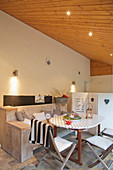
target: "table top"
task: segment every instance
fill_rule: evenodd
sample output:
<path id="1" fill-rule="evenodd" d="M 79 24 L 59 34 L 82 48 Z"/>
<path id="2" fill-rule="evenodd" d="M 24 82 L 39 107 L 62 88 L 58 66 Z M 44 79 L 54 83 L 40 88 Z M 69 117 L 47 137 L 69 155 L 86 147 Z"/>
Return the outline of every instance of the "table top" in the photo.
<path id="1" fill-rule="evenodd" d="M 93 114 L 93 118 L 91 119 L 92 118 L 86 119 L 85 117 L 86 115 L 82 113 L 79 113 L 79 115 L 81 118 L 80 120 L 74 121 L 70 124 L 72 125 L 66 125 L 65 123 L 65 119 L 64 121 L 63 116 L 64 115 L 60 116 L 53 117 L 49 120 L 51 124 L 56 125 L 54 126 L 70 129 L 88 129 L 98 126 L 104 119 L 104 117 L 96 115 L 97 114 Z"/>

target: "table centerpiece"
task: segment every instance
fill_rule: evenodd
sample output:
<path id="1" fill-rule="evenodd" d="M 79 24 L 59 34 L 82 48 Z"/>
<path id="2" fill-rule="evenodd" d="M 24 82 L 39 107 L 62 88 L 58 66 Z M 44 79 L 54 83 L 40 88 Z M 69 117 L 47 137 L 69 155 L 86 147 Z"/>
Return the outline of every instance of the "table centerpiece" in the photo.
<path id="1" fill-rule="evenodd" d="M 76 121 L 80 121 L 81 119 L 81 117 L 76 113 L 69 113 L 71 114 L 64 115 L 63 118 L 66 122 L 66 120 Z"/>

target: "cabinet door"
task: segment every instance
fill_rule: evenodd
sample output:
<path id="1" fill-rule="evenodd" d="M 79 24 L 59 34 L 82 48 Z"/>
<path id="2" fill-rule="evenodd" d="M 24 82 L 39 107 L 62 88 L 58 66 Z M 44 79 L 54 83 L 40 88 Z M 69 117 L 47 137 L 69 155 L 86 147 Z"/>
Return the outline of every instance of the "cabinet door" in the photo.
<path id="1" fill-rule="evenodd" d="M 113 128 L 113 93 L 98 93 L 98 113 L 99 115 L 104 117 L 105 119 L 102 123 L 101 127 L 101 131 L 105 128 Z"/>

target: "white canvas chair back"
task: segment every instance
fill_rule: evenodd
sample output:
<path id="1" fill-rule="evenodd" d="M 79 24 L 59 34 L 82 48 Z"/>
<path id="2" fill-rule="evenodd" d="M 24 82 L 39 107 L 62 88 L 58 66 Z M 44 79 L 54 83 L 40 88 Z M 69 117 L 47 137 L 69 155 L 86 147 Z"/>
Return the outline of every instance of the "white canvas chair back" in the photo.
<path id="1" fill-rule="evenodd" d="M 106 135 L 104 136 L 112 137 L 113 139 L 113 129 L 109 128 L 105 128 L 101 133 L 101 135 Z"/>
<path id="2" fill-rule="evenodd" d="M 108 139 L 105 138 L 100 136 L 94 136 L 86 139 L 88 147 L 90 148 L 97 158 L 97 161 L 90 165 L 89 167 L 91 168 L 101 162 L 103 166 L 107 169 L 109 169 L 109 167 L 104 163 L 103 159 L 110 153 L 113 148 L 113 142 Z M 105 151 L 99 156 L 96 152 L 92 146 L 92 145 L 96 147 L 101 148 L 103 150 Z"/>

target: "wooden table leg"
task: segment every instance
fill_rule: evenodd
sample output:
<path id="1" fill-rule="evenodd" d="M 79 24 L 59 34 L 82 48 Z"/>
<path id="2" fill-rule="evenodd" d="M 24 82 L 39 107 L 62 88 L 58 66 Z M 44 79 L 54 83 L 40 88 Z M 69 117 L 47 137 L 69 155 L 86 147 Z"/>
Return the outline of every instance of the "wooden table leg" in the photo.
<path id="1" fill-rule="evenodd" d="M 58 127 L 54 126 L 54 137 L 58 136 L 57 135 L 57 128 Z"/>
<path id="2" fill-rule="evenodd" d="M 98 126 L 98 135 L 100 135 L 100 123 Z"/>
<path id="3" fill-rule="evenodd" d="M 82 130 L 78 129 L 78 135 L 77 133 L 78 139 L 78 163 L 82 165 L 81 159 L 81 155 L 82 145 Z"/>

